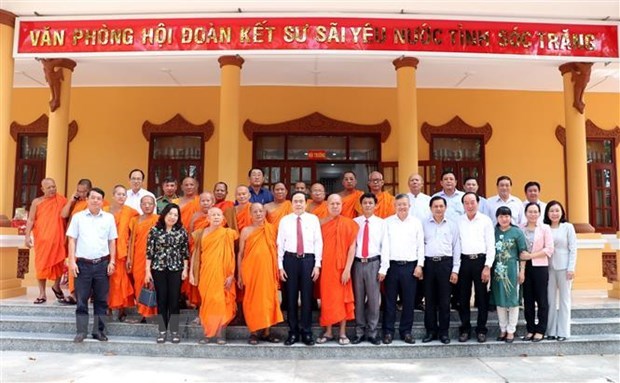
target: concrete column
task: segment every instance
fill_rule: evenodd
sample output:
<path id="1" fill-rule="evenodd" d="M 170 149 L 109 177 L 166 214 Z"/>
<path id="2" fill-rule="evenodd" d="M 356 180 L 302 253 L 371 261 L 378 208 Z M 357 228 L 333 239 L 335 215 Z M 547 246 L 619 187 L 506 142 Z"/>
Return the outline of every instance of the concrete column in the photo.
<path id="1" fill-rule="evenodd" d="M 43 69 L 51 91 L 49 124 L 48 125 L 46 168 L 46 177 L 53 178 L 56 182 L 58 194 L 66 195 L 67 168 L 68 142 L 68 130 L 70 111 L 71 79 L 73 70 L 76 66 L 76 62 L 69 59 L 42 59 Z"/>
<path id="2" fill-rule="evenodd" d="M 14 214 L 12 210 L 14 193 L 15 151 L 16 146 L 10 135 L 11 111 L 13 85 L 14 63 L 12 55 L 15 19 L 17 17 L 11 13 L 0 9 L 0 125 L 0 181 L 0 215 L 6 215 L 10 220 Z"/>
<path id="3" fill-rule="evenodd" d="M 238 55 L 232 56 L 223 56 L 218 59 L 220 65 L 221 73 L 220 101 L 218 135 L 218 153 L 217 180 L 225 182 L 229 185 L 229 190 L 234 190 L 239 181 L 239 134 L 240 130 L 239 117 L 240 89 L 240 75 L 244 59 Z M 207 169 L 207 163 L 204 168 Z"/>
<path id="4" fill-rule="evenodd" d="M 585 121 L 583 95 L 587 84 L 589 80 L 592 63 L 567 63 L 558 67 L 563 77 L 566 136 L 566 171 L 571 180 L 567 184 L 567 203 L 569 219 L 574 225 L 577 233 L 587 233 L 594 232 L 594 228 L 589 223 L 589 210 L 587 158 Z"/>
<path id="5" fill-rule="evenodd" d="M 399 184 L 398 188 L 399 192 L 408 190 L 408 176 L 413 173 L 418 173 L 418 131 L 417 108 L 416 70 L 419 60 L 413 57 L 402 57 L 393 61 L 397 77 L 397 112 L 398 120 L 397 124 L 398 156 L 398 178 Z"/>

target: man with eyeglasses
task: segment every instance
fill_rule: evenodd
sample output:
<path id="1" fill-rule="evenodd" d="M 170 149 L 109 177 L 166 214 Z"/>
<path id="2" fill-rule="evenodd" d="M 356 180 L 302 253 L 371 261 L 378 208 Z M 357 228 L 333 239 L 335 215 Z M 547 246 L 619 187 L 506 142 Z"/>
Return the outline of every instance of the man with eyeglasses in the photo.
<path id="1" fill-rule="evenodd" d="M 153 199 L 156 199 L 155 195 L 149 191 L 142 188 L 143 183 L 145 175 L 143 171 L 139 169 L 134 169 L 129 172 L 130 187 L 127 191 L 127 198 L 124 204 L 135 209 L 142 215 L 143 213 L 140 207 L 140 201 L 143 196 L 148 195 L 153 197 Z"/>
<path id="2" fill-rule="evenodd" d="M 377 171 L 372 171 L 369 176 L 368 185 L 370 192 L 376 196 L 377 200 L 375 211 L 375 215 L 379 217 L 384 219 L 390 216 L 395 214 L 395 210 L 394 197 L 388 192 L 382 190 L 384 184 L 383 175 Z"/>

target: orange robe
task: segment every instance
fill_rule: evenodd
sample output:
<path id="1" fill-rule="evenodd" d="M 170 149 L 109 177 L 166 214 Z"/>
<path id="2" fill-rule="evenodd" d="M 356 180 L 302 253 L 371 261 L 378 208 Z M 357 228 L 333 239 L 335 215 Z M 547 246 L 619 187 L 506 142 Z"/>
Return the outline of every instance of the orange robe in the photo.
<path id="1" fill-rule="evenodd" d="M 143 286 L 146 272 L 146 248 L 148 235 L 151 229 L 157 222 L 159 218 L 158 214 L 153 214 L 141 222 L 139 221 L 140 216 L 132 218 L 130 223 L 131 239 L 130 251 L 132 251 L 132 269 L 134 289 L 137 299 Z M 137 302 L 137 307 L 139 314 L 145 317 L 149 317 L 157 314 L 157 307 L 150 308 Z"/>
<path id="2" fill-rule="evenodd" d="M 197 286 L 194 286 L 189 283 L 189 278 L 185 279 L 187 280 L 182 281 L 182 293 L 186 296 L 189 301 L 191 305 L 198 306 L 200 305 L 201 299 L 199 291 Z M 210 225 L 210 222 L 206 214 L 201 216 L 194 221 L 193 229 L 193 233 L 202 230 L 206 228 Z M 195 241 L 193 235 L 189 235 L 189 241 L 190 263 L 193 256 L 194 256 L 195 246 Z"/>
<path id="3" fill-rule="evenodd" d="M 361 211 L 361 205 L 359 200 L 363 193 L 361 190 L 354 190 L 352 193 L 346 196 L 342 196 L 342 211 L 341 215 L 352 219 L 358 216 Z"/>
<path id="4" fill-rule="evenodd" d="M 244 318 L 250 332 L 270 327 L 283 321 L 278 294 L 278 283 L 279 275 L 277 262 L 276 239 L 276 226 L 266 223 L 261 227 L 257 227 L 246 239 L 242 263 L 242 280 L 245 286 L 244 291 L 243 306 Z"/>
<path id="5" fill-rule="evenodd" d="M 323 251 L 321 267 L 320 290 L 329 294 L 322 294 L 321 303 L 320 326 L 332 325 L 341 321 L 354 319 L 354 298 L 351 278 L 344 286 L 341 282 L 341 277 L 346 265 L 349 247 L 356 241 L 359 226 L 352 220 L 343 216 L 339 216 L 325 223 L 321 227 L 323 238 Z"/>
<path id="6" fill-rule="evenodd" d="M 237 230 L 239 234 L 246 226 L 252 225 L 252 221 L 250 209 L 251 207 L 251 203 L 247 203 L 242 209 L 236 211 Z"/>
<path id="7" fill-rule="evenodd" d="M 325 218 L 329 215 L 326 201 L 324 201 L 319 205 L 315 205 L 315 206 L 311 211 L 310 208 L 310 204 L 306 205 L 308 206 L 307 212 L 308 212 L 315 215 L 320 219 L 318 220 Z"/>
<path id="8" fill-rule="evenodd" d="M 187 202 L 181 207 L 180 206 L 181 221 L 185 229 L 189 234 L 189 227 L 191 219 L 196 212 L 200 211 L 199 196 L 195 196 L 191 201 Z M 180 198 L 172 201 L 178 205 L 181 200 Z"/>
<path id="9" fill-rule="evenodd" d="M 132 218 L 139 216 L 139 212 L 128 206 L 124 205 L 114 215 L 118 236 L 116 243 L 116 266 L 114 272 L 109 278 L 109 290 L 108 303 L 110 309 L 117 309 L 135 306 L 135 301 L 134 288 L 132 284 L 126 268 L 127 255 L 129 251 L 130 235 L 130 223 Z M 103 210 L 109 212 L 110 207 L 104 207 Z"/>
<path id="10" fill-rule="evenodd" d="M 213 207 L 217 207 L 218 208 L 224 212 L 226 210 L 231 207 L 234 207 L 234 202 L 225 200 L 224 200 L 214 204 Z"/>
<path id="11" fill-rule="evenodd" d="M 269 223 L 273 224 L 277 232 L 278 225 L 281 219 L 285 216 L 293 212 L 292 205 L 291 201 L 287 200 L 280 204 L 276 209 L 271 212 L 267 214 L 266 218 Z"/>
<path id="12" fill-rule="evenodd" d="M 64 262 L 67 255 L 66 240 L 65 236 L 66 228 L 64 219 L 59 215 L 66 202 L 65 197 L 57 194 L 54 197 L 44 198 L 37 206 L 34 218 L 34 225 L 32 231 L 34 238 L 34 248 L 36 277 L 41 280 L 46 279 L 51 280 L 55 280 L 61 277 L 64 272 Z"/>
<path id="13" fill-rule="evenodd" d="M 388 192 L 382 192 L 376 195 L 378 201 L 375 210 L 374 214 L 379 217 L 384 219 L 392 215 L 396 214 L 395 207 L 395 197 Z"/>
<path id="14" fill-rule="evenodd" d="M 224 289 L 225 278 L 235 274 L 235 261 L 234 242 L 238 237 L 238 233 L 232 229 L 220 227 L 212 232 L 203 234 L 200 239 L 200 247 L 201 251 L 199 259 L 194 262 L 194 272 L 199 269 L 198 282 L 198 288 L 202 299 L 199 311 L 199 315 L 204 331 L 205 337 L 215 337 L 220 329 L 230 323 L 235 316 L 237 307 L 235 294 L 234 281 L 229 290 Z"/>

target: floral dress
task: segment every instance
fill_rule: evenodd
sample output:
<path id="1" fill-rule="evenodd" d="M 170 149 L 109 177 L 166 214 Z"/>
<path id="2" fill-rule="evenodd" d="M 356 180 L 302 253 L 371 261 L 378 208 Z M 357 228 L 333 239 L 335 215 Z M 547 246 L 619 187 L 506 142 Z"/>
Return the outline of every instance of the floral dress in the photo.
<path id="1" fill-rule="evenodd" d="M 496 255 L 492 270 L 490 291 L 491 289 L 491 293 L 490 303 L 500 307 L 519 307 L 518 279 L 519 256 L 522 251 L 526 251 L 527 247 L 525 237 L 523 233 L 519 228 L 512 226 L 506 231 L 502 231 L 498 225 L 495 229 L 496 251 Z"/>

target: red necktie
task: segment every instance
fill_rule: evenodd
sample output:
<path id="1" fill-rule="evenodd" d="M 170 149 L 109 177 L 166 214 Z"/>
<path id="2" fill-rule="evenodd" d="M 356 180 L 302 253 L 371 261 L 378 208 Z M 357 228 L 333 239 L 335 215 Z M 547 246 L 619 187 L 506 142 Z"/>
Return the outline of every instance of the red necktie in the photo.
<path id="1" fill-rule="evenodd" d="M 301 222 L 301 218 L 302 217 L 298 216 L 297 221 L 297 254 L 300 255 L 304 254 L 303 236 Z"/>
<path id="2" fill-rule="evenodd" d="M 369 223 L 368 219 L 366 219 L 363 233 L 362 252 L 362 257 L 366 259 L 369 255 L 369 249 L 368 251 L 369 245 L 369 229 L 368 225 Z"/>

